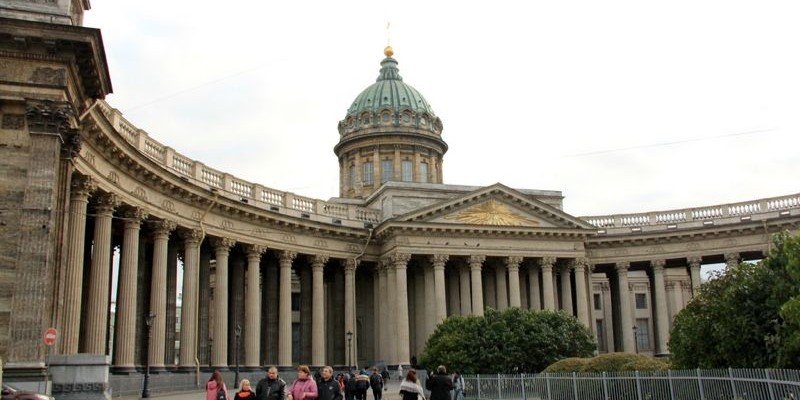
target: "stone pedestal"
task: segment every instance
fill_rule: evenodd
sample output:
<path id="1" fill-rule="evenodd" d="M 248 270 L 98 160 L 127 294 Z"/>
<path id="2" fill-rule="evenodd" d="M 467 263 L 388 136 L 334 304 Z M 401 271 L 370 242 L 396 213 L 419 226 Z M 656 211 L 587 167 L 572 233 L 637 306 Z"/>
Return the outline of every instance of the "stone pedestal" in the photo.
<path id="1" fill-rule="evenodd" d="M 48 357 L 52 382 L 52 395 L 60 400 L 80 400 L 111 399 L 109 388 L 109 371 L 110 359 L 107 355 L 87 354 L 75 354 L 73 355 L 53 355 Z"/>

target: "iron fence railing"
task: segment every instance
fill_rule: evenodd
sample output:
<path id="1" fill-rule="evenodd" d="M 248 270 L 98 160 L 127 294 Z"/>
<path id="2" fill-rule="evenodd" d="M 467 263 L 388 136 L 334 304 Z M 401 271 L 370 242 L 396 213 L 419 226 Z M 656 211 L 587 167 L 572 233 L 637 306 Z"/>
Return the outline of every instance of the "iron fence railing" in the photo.
<path id="1" fill-rule="evenodd" d="M 593 373 L 553 373 L 510 375 L 464 375 L 467 399 L 490 400 L 520 399 L 525 400 L 633 400 L 692 400 L 696 399 L 703 400 L 769 400 L 800 399 L 800 370 L 750 369 L 723 369 L 699 370 L 682 370 L 635 372 Z"/>

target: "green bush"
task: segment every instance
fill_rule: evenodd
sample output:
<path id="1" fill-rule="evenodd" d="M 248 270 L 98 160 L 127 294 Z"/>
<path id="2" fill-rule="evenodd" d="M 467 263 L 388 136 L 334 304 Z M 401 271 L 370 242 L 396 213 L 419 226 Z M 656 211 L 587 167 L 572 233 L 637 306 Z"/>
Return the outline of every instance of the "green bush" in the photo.
<path id="1" fill-rule="evenodd" d="M 641 354 L 627 353 L 610 353 L 602 354 L 587 360 L 581 372 L 608 372 L 642 370 L 664 370 L 669 368 L 668 364 L 662 361 Z"/>
<path id="2" fill-rule="evenodd" d="M 558 373 L 581 372 L 586 362 L 589 358 L 570 357 L 557 361 L 546 368 L 541 372 L 548 373 Z"/>

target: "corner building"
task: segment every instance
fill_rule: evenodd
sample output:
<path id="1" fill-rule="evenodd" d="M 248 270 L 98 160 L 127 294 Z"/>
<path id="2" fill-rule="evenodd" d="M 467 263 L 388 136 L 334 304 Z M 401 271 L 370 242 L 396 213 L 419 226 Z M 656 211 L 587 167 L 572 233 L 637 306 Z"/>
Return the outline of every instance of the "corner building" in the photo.
<path id="1" fill-rule="evenodd" d="M 88 1 L 36 3 L 8 0 L 0 8 L 0 251 L 0 355 L 6 364 L 4 373 L 21 382 L 42 379 L 47 351 L 40 338 L 49 326 L 59 330 L 54 355 L 108 354 L 112 374 L 137 373 L 148 363 L 154 372 L 177 373 L 232 366 L 237 358 L 245 369 L 256 370 L 268 365 L 408 365 L 440 321 L 451 315 L 481 315 L 486 308 L 564 309 L 595 332 L 600 352 L 621 351 L 664 354 L 672 319 L 698 291 L 702 264 L 760 259 L 767 253 L 770 233 L 800 227 L 800 194 L 735 203 L 631 214 L 576 217 L 562 209 L 562 192 L 511 188 L 499 183 L 484 188 L 443 183 L 444 125 L 425 98 L 402 79 L 391 49 L 386 49 L 377 80 L 357 96 L 338 125 L 340 140 L 333 150 L 340 164 L 340 197 L 323 201 L 249 182 L 181 154 L 135 126 L 102 98 L 112 90 L 100 31 L 80 26 Z"/>

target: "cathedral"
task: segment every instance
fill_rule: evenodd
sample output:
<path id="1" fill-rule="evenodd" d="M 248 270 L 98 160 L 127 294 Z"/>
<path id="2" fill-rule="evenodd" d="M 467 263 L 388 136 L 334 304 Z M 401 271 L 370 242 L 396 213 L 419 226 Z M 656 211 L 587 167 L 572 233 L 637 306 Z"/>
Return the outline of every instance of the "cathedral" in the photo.
<path id="1" fill-rule="evenodd" d="M 146 364 L 156 374 L 185 374 L 213 369 L 262 371 L 267 366 L 406 366 L 422 353 L 437 324 L 451 315 L 482 315 L 485 309 L 564 310 L 594 332 L 598 352 L 623 351 L 665 356 L 673 318 L 699 290 L 701 265 L 762 259 L 768 251 L 771 233 L 800 227 L 800 193 L 736 203 L 628 214 L 574 216 L 564 209 L 562 192 L 508 187 L 500 183 L 485 187 L 445 184 L 442 161 L 448 149 L 443 121 L 419 91 L 404 81 L 391 48 L 386 47 L 375 82 L 357 94 L 338 123 L 339 197 L 321 201 L 247 181 L 181 154 L 139 128 L 103 98 L 113 91 L 100 30 L 81 26 L 89 0 L 4 1 L 0 9 L 0 336 L 4 379 L 22 383 L 43 381 L 47 367 L 78 365 L 89 354 L 105 366 L 106 375 L 81 386 L 53 382 L 53 391 L 92 391 L 115 375 L 141 374 Z M 57 332 L 55 342 L 42 340 L 49 327 Z"/>

